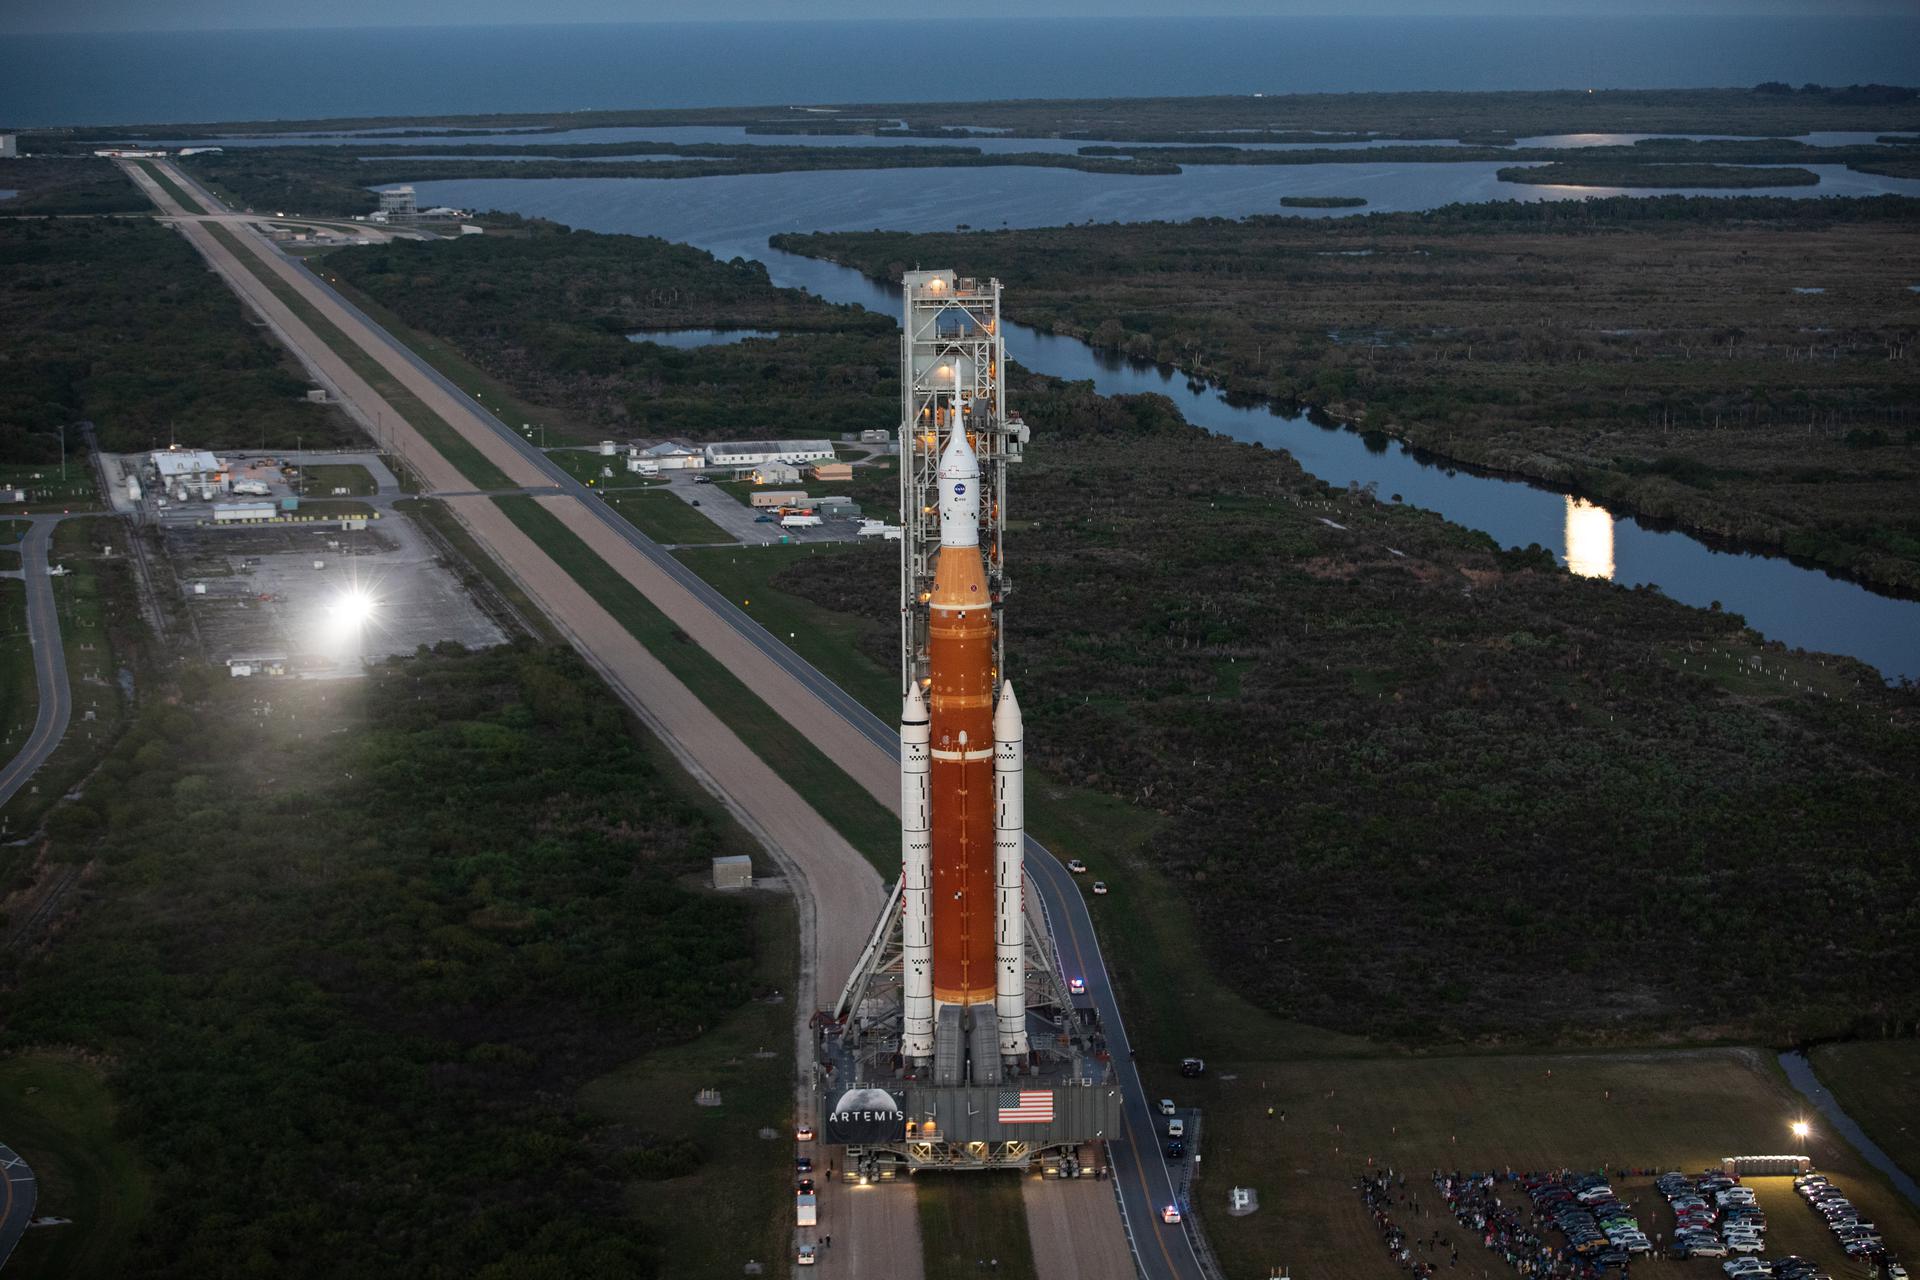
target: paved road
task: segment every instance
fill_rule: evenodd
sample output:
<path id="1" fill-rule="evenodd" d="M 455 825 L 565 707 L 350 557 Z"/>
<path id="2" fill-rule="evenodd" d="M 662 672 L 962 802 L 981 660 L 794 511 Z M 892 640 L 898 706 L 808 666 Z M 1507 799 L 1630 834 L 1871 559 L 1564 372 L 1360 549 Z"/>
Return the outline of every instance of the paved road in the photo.
<path id="1" fill-rule="evenodd" d="M 7 1146 L 0 1145 L 0 1169 L 5 1175 L 5 1190 L 0 1192 L 0 1266 L 4 1266 L 30 1224 L 37 1204 L 37 1184 L 34 1174 L 24 1159 Z"/>
<path id="2" fill-rule="evenodd" d="M 53 530 L 63 517 L 30 517 L 33 526 L 19 545 L 27 598 L 26 614 L 38 695 L 36 721 L 19 751 L 0 771 L 0 807 L 12 799 L 60 745 L 69 723 L 72 705 L 53 582 L 49 574 L 48 553 Z"/>
<path id="3" fill-rule="evenodd" d="M 517 482 L 550 486 L 578 501 L 542 500 L 585 537 L 587 518 L 600 524 L 600 535 L 587 539 L 614 565 L 638 585 L 665 612 L 732 669 L 786 719 L 818 742 L 824 734 L 842 742 L 850 730 L 863 744 L 847 751 L 825 744 L 826 752 L 892 811 L 898 809 L 898 727 L 879 719 L 665 550 L 612 511 L 600 498 L 306 269 L 248 233 L 248 247 L 310 298 L 323 299 L 330 318 L 352 317 L 343 327 L 388 364 L 410 366 L 409 389 L 421 395 L 420 380 L 433 384 L 428 402 Z M 1130 1056 L 1130 1045 L 1081 890 L 1057 858 L 1029 837 L 1026 862 L 1029 881 L 1041 895 L 1064 963 L 1084 980 L 1106 1026 L 1125 1098 L 1123 1137 L 1111 1145 L 1116 1184 L 1141 1273 L 1151 1280 L 1204 1280 L 1205 1273 L 1185 1224 L 1167 1225 L 1160 1210 L 1176 1199 L 1172 1178 L 1160 1153 L 1158 1121 Z M 834 932 L 846 931 L 856 952 L 873 920 L 871 911 L 854 929 L 821 921 L 820 940 L 826 945 Z M 467 481 L 430 478 L 434 488 L 469 488 Z M 635 575 L 628 568 L 645 560 L 654 573 Z M 702 606 L 699 618 L 685 612 L 686 598 Z M 679 588 L 662 600 L 663 580 Z M 782 678 L 771 679 L 755 674 L 770 667 Z M 842 895 L 836 890 L 818 904 L 822 908 Z M 1088 1280 L 1113 1280 L 1089 1269 Z M 469 428 L 477 422 L 486 434 L 477 436 Z M 505 466 L 502 449 L 517 455 Z M 840 887 L 837 879 L 815 882 Z"/>

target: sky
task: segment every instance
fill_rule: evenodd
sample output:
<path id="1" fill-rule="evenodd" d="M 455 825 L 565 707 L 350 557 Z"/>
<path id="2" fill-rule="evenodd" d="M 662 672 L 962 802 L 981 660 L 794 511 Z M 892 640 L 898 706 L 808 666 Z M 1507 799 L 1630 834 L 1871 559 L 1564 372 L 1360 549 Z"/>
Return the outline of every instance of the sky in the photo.
<path id="1" fill-rule="evenodd" d="M 534 6 L 519 0 L 0 0 L 0 33 L 485 25 L 667 21 L 779 21 L 926 18 L 931 11 L 908 9 L 897 0 L 546 0 Z M 1846 15 L 1911 17 L 1920 11 L 1920 0 L 971 0 L 967 12 L 981 16 L 1064 17 L 1367 15 L 1561 15 L 1700 14 L 1794 16 Z"/>

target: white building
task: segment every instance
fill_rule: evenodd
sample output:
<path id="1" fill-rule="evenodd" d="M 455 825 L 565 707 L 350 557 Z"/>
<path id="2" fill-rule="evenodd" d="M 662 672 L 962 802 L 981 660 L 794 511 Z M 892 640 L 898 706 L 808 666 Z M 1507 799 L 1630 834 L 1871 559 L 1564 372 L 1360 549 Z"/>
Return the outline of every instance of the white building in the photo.
<path id="1" fill-rule="evenodd" d="M 746 855 L 731 855 L 712 858 L 711 865 L 713 887 L 718 890 L 749 889 L 753 887 L 753 876 L 751 858 Z"/>
<path id="2" fill-rule="evenodd" d="M 752 441 L 720 442 L 707 445 L 704 450 L 706 465 L 714 467 L 756 467 L 769 462 L 782 462 L 793 464 L 834 459 L 835 451 L 832 442 L 825 440 L 792 440 L 788 441 Z"/>
<path id="3" fill-rule="evenodd" d="M 754 469 L 751 478 L 755 484 L 768 485 L 788 485 L 798 483 L 800 479 L 800 470 L 791 464 L 779 462 L 769 462 Z"/>
<path id="4" fill-rule="evenodd" d="M 216 523 L 254 522 L 272 520 L 278 517 L 278 512 L 273 502 L 220 503 L 213 508 L 213 517 Z"/>
<path id="5" fill-rule="evenodd" d="M 184 450 L 170 449 L 153 451 L 150 455 L 151 463 L 157 472 L 163 488 L 170 489 L 183 485 L 191 487 L 214 486 L 224 488 L 228 477 L 226 465 L 213 453 L 202 450 Z"/>
<path id="6" fill-rule="evenodd" d="M 18 154 L 17 141 L 17 135 L 10 134 L 0 134 L 0 158 L 17 158 Z"/>
<path id="7" fill-rule="evenodd" d="M 666 441 L 638 451 L 638 455 L 643 464 L 651 460 L 659 470 L 703 469 L 707 463 L 704 451 L 671 441 Z"/>

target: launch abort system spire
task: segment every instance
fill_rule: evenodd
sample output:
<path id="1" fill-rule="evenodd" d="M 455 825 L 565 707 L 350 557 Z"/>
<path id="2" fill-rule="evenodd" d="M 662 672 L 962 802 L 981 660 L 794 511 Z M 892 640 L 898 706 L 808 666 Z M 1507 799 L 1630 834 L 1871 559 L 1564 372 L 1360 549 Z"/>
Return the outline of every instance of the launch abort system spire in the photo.
<path id="1" fill-rule="evenodd" d="M 1092 1005 L 1071 995 L 1039 897 L 1026 892 L 1023 716 L 1005 672 L 1004 606 L 1009 587 L 1004 554 L 1007 466 L 1021 457 L 1028 429 L 1005 409 L 998 284 L 937 271 L 909 273 L 904 280 L 901 610 L 901 877 L 837 1006 L 814 1020 L 823 1138 L 846 1146 L 849 1175 L 881 1178 L 923 1168 L 1039 1167 L 1067 1177 L 1098 1166 L 1102 1142 L 1119 1127 L 1119 1096 Z"/>

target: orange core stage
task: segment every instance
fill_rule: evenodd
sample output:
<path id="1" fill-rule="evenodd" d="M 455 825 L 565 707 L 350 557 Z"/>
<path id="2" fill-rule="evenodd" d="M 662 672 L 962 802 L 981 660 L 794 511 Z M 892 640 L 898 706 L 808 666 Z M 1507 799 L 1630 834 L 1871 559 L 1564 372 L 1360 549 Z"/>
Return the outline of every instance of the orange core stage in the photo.
<path id="1" fill-rule="evenodd" d="M 931 849 L 933 997 L 942 1004 L 991 1004 L 995 998 L 995 840 L 993 695 L 995 687 L 993 621 L 981 553 L 976 547 L 946 546 L 939 551 L 929 609 L 931 793 L 934 798 Z"/>

